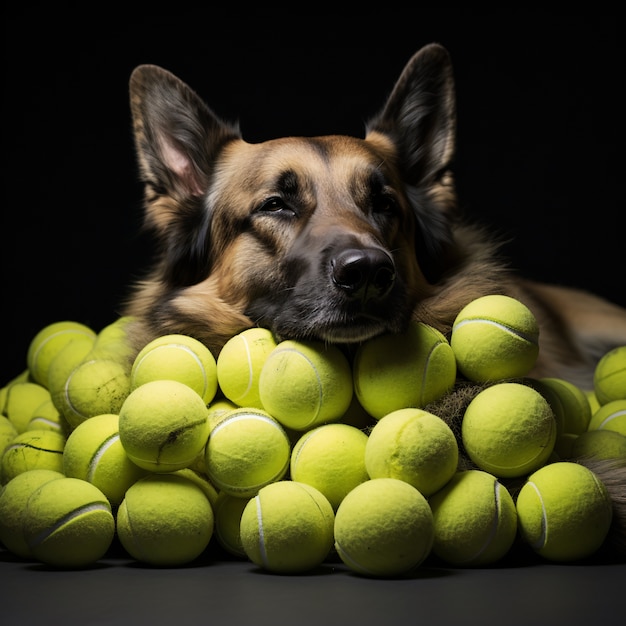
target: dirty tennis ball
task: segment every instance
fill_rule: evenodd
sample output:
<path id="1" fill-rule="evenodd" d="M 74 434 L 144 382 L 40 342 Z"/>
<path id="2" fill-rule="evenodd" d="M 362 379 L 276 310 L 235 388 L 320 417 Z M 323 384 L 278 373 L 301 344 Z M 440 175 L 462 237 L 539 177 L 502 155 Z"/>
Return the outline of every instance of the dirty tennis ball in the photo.
<path id="1" fill-rule="evenodd" d="M 427 500 L 415 487 L 404 481 L 394 478 L 375 478 L 360 484 L 343 499 L 336 513 L 334 526 L 335 548 L 342 562 L 356 573 L 371 577 L 399 577 L 416 569 L 431 552 L 434 538 L 434 526 L 432 512 Z"/>
<path id="2" fill-rule="evenodd" d="M 7 483 L 0 493 L 0 543 L 13 554 L 22 558 L 28 558 L 32 556 L 23 534 L 23 517 L 27 502 L 33 492 L 41 485 L 48 481 L 64 477 L 63 473 L 57 471 L 45 469 L 33 469 L 18 474 Z"/>
<path id="3" fill-rule="evenodd" d="M 437 416 L 419 408 L 407 408 L 394 411 L 381 418 L 371 430 L 365 448 L 365 465 L 370 478 L 394 478 L 406 481 L 426 496 L 430 496 L 441 488 L 450 480 L 457 470 L 459 451 L 456 437 L 446 422 Z"/>
<path id="4" fill-rule="evenodd" d="M 626 436 L 611 430 L 590 430 L 578 436 L 572 443 L 569 458 L 576 459 L 584 458 L 607 459 L 626 459 Z"/>
<path id="5" fill-rule="evenodd" d="M 278 345 L 270 330 L 262 328 L 249 328 L 230 338 L 224 345 L 217 358 L 217 375 L 220 388 L 225 396 L 234 403 L 239 406 L 263 408 L 259 392 L 259 380 L 261 371 L 269 353 Z"/>
<path id="6" fill-rule="evenodd" d="M 14 424 L 4 415 L 0 414 L 0 458 L 7 445 L 17 436 L 18 432 Z"/>
<path id="7" fill-rule="evenodd" d="M 101 490 L 115 509 L 120 504 L 128 487 L 148 472 L 130 460 L 121 443 L 119 433 L 119 416 L 115 414 L 102 414 L 91 418 L 78 425 L 68 436 L 63 452 L 63 470 L 66 476 L 82 479 L 93 484 Z"/>
<path id="8" fill-rule="evenodd" d="M 120 362 L 112 359 L 90 359 L 84 361 L 73 370 L 66 380 L 61 411 L 72 428 L 76 428 L 79 424 L 91 417 L 102 414 L 113 413 L 117 414 L 130 391 L 129 368 Z"/>
<path id="9" fill-rule="evenodd" d="M 123 448 L 132 461 L 141 467 L 150 471 L 159 473 L 176 471 L 190 466 L 201 452 L 206 444 L 209 433 L 209 426 L 206 406 L 201 396 L 186 384 L 172 380 L 157 380 L 148 382 L 131 391 L 119 410 L 119 435 Z"/>
<path id="10" fill-rule="evenodd" d="M 597 411 L 593 414 L 589 423 L 588 430 L 612 430 L 626 436 L 626 399 L 615 400 L 610 401 L 600 406 Z"/>
<path id="11" fill-rule="evenodd" d="M 117 532 L 121 544 L 130 556 L 141 562 L 157 566 L 178 566 L 192 562 L 204 552 L 213 536 L 214 518 L 212 507 L 201 487 L 180 473 L 167 473 L 149 474 L 135 483 L 129 488 L 116 514 Z"/>
<path id="12" fill-rule="evenodd" d="M 436 329 L 421 322 L 411 322 L 406 332 L 395 334 L 384 334 L 358 345 L 353 364 L 354 389 L 359 402 L 368 413 L 377 419 L 395 410 L 410 407 L 422 408 L 446 394 L 454 385 L 457 373 L 455 356 L 449 343 L 443 334 Z"/>
<path id="13" fill-rule="evenodd" d="M 602 546 L 611 526 L 613 512 L 611 499 L 606 487 L 594 472 L 579 463 L 563 461 L 549 464 L 532 473 L 519 491 L 516 502 L 518 517 L 518 526 L 523 541 L 538 554 L 548 560 L 559 562 L 571 562 L 591 556 Z"/>
<path id="14" fill-rule="evenodd" d="M 329 502 L 320 491 L 306 484 L 290 480 L 284 480 L 267 485 L 259 490 L 258 494 L 249 500 L 242 513 L 240 523 L 240 537 L 242 546 L 247 556 L 255 565 L 274 573 L 289 574 L 306 572 L 322 564 L 332 549 L 333 539 L 334 512 Z"/>
<path id="15" fill-rule="evenodd" d="M 46 564 L 61 568 L 82 568 L 93 564 L 106 555 L 115 535 L 115 521 L 110 504 L 105 495 L 91 483 L 76 478 L 65 477 L 46 482 L 36 489 L 28 500 L 23 518 L 23 530 L 26 543 L 34 558 Z"/>
<path id="16" fill-rule="evenodd" d="M 466 378 L 474 382 L 495 381 L 526 376 L 536 363 L 539 351 L 539 325 L 534 315 L 526 305 L 514 298 L 503 295 L 494 294 L 477 298 L 461 309 L 453 323 L 450 342 L 455 355 L 459 372 Z"/>
<path id="17" fill-rule="evenodd" d="M 220 492 L 214 505 L 215 527 L 215 535 L 217 540 L 221 547 L 234 556 L 241 558 L 245 558 L 246 554 L 241 541 L 240 530 L 241 516 L 250 498 L 237 497 L 225 492 Z"/>
<path id="18" fill-rule="evenodd" d="M 86 325 L 75 321 L 59 321 L 50 324 L 39 330 L 30 342 L 27 352 L 27 366 L 32 380 L 46 387 L 48 386 L 48 370 L 53 359 L 62 348 L 75 338 L 84 337 L 95 339 L 96 335 L 95 331 Z"/>
<path id="19" fill-rule="evenodd" d="M 523 384 L 511 382 L 500 382 L 492 385 L 484 389 L 475 396 L 468 405 L 462 419 L 461 430 L 462 442 L 469 457 L 479 468 L 500 477 L 510 478 L 523 476 L 539 468 L 547 462 L 554 449 L 557 434 L 556 421 L 550 405 L 540 393 L 531 387 Z"/>
<path id="20" fill-rule="evenodd" d="M 231 411 L 223 416 L 211 429 L 205 449 L 205 471 L 210 481 L 220 490 L 238 497 L 252 497 L 264 486 L 284 477 L 289 467 L 291 444 L 287 433 L 279 422 L 262 409 L 242 407 Z"/>
<path id="21" fill-rule="evenodd" d="M 449 482 L 429 499 L 434 521 L 434 534 L 433 553 L 447 563 L 457 566 L 481 566 L 495 563 L 504 557 L 514 545 L 517 529 L 517 514 L 514 500 L 507 488 L 493 475 L 483 471 L 471 469 L 457 472 Z"/>
<path id="22" fill-rule="evenodd" d="M 311 485 L 323 493 L 335 511 L 342 500 L 355 486 L 369 479 L 365 464 L 365 453 L 368 436 L 361 430 L 345 423 L 332 423 L 319 426 L 303 434 L 293 447 L 290 463 L 290 479 Z"/>
<path id="23" fill-rule="evenodd" d="M 134 360 L 130 375 L 130 386 L 132 390 L 149 381 L 167 379 L 176 380 L 188 385 L 200 395 L 206 404 L 210 403 L 216 395 L 218 385 L 217 378 L 216 361 L 208 347 L 195 338 L 180 334 L 168 334 L 157 338 L 151 341 L 143 347 Z"/>
<path id="24" fill-rule="evenodd" d="M 58 432 L 47 430 L 34 430 L 20 433 L 15 437 L 5 449 L 1 461 L 1 478 L 3 485 L 22 472 L 34 469 L 45 469 L 63 472 L 63 451 L 66 440 L 65 436 Z"/>
<path id="25" fill-rule="evenodd" d="M 559 378 L 547 377 L 538 379 L 528 378 L 525 382 L 541 393 L 551 406 L 557 423 L 557 436 L 568 433 L 577 435 L 587 431 L 591 417 L 591 407 L 584 391 L 569 381 Z"/>
<path id="26" fill-rule="evenodd" d="M 42 403 L 51 398 L 50 393 L 46 387 L 37 383 L 28 381 L 13 383 L 8 389 L 5 408 L 5 413 L 20 434 L 28 429 L 28 425 L 34 412 Z"/>
<path id="27" fill-rule="evenodd" d="M 315 341 L 303 341 L 287 340 L 279 343 L 266 358 L 259 379 L 259 393 L 263 408 L 285 426 L 294 430 L 303 431 L 324 423 L 338 421 L 349 407 L 353 393 L 352 372 L 348 359 L 337 346 Z"/>
<path id="28" fill-rule="evenodd" d="M 53 430 L 67 436 L 71 429 L 64 417 L 55 406 L 50 396 L 40 405 L 34 410 L 25 430 Z"/>
<path id="29" fill-rule="evenodd" d="M 626 399 L 626 345 L 617 347 L 604 354 L 597 364 L 594 373 L 593 384 L 596 397 L 600 405 L 605 404 L 610 401 L 622 399 Z"/>

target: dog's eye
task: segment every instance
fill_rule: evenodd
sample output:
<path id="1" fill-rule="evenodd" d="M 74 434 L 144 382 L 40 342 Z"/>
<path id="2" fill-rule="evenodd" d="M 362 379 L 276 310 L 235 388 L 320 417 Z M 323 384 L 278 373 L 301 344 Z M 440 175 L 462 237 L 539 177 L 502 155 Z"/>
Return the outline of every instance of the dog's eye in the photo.
<path id="1" fill-rule="evenodd" d="M 287 205 L 283 199 L 277 196 L 273 196 L 264 200 L 261 204 L 257 209 L 258 212 L 275 213 L 285 213 L 293 215 L 293 210 Z"/>
<path id="2" fill-rule="evenodd" d="M 371 197 L 371 207 L 373 212 L 379 214 L 396 214 L 398 209 L 398 204 L 395 198 L 389 194 L 378 194 Z"/>

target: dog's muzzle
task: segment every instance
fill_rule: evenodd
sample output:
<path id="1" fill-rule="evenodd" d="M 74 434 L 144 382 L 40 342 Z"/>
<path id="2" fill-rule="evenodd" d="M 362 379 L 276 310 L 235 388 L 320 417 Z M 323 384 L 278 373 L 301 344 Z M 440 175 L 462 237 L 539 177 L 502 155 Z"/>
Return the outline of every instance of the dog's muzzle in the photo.
<path id="1" fill-rule="evenodd" d="M 394 283 L 396 275 L 394 260 L 381 248 L 362 248 L 344 249 L 331 260 L 331 277 L 334 284 L 345 292 L 350 299 L 365 303 L 371 300 L 380 300 L 388 294 Z"/>

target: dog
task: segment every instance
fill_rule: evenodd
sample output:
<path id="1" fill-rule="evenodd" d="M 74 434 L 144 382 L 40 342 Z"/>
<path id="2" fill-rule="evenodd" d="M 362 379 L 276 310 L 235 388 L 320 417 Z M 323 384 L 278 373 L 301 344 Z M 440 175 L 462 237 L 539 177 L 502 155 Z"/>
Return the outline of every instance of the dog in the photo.
<path id="1" fill-rule="evenodd" d="M 460 214 L 452 167 L 455 152 L 456 108 L 453 69 L 448 51 L 436 42 L 419 49 L 408 62 L 378 114 L 367 122 L 363 139 L 337 135 L 278 138 L 254 144 L 244 141 L 237 125 L 220 119 L 190 87 L 164 68 L 142 64 L 130 74 L 130 103 L 138 166 L 144 187 L 145 227 L 153 233 L 157 246 L 155 263 L 145 277 L 134 285 L 123 312 L 134 319 L 127 332 L 137 351 L 156 336 L 181 332 L 203 341 L 217 357 L 227 339 L 254 325 L 270 329 L 277 339 L 313 339 L 351 349 L 376 335 L 401 332 L 412 318 L 429 324 L 449 337 L 455 317 L 468 302 L 487 294 L 505 294 L 521 300 L 535 314 L 540 327 L 538 360 L 529 377 L 561 377 L 584 389 L 593 388 L 593 373 L 598 360 L 613 347 L 626 344 L 626 309 L 585 291 L 523 279 L 500 257 L 501 242 Z M 623 468 L 605 472 L 622 507 L 621 523 L 626 525 L 625 476 Z"/>

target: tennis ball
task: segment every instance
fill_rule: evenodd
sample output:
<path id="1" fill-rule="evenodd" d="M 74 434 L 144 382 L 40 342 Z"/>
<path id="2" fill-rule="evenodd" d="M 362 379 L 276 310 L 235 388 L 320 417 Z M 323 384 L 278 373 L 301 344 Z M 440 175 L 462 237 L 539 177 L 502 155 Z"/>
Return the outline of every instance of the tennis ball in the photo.
<path id="1" fill-rule="evenodd" d="M 588 430 L 612 430 L 626 436 L 626 399 L 610 401 L 602 405 L 593 415 L 590 420 Z"/>
<path id="2" fill-rule="evenodd" d="M 28 425 L 34 412 L 42 403 L 51 398 L 50 394 L 47 388 L 37 383 L 31 382 L 22 382 L 12 384 L 8 390 L 6 402 L 6 415 L 16 428 L 19 433 L 25 432 L 28 428 Z"/>
<path id="3" fill-rule="evenodd" d="M 175 473 L 184 477 L 193 482 L 200 487 L 209 501 L 212 507 L 215 506 L 219 493 L 215 486 L 211 483 L 206 475 L 198 471 L 191 468 L 183 468 L 174 472 Z"/>
<path id="4" fill-rule="evenodd" d="M 422 408 L 440 398 L 453 388 L 456 378 L 456 360 L 451 347 L 444 335 L 434 328 L 421 322 L 412 322 L 406 332 L 397 334 L 383 334 L 359 345 L 353 363 L 354 389 L 359 401 L 366 411 L 377 419 L 395 410 L 411 407 Z"/>
<path id="5" fill-rule="evenodd" d="M 349 361 L 337 346 L 329 345 L 314 341 L 299 341 L 287 340 L 279 343 L 266 358 L 259 377 L 259 394 L 263 408 L 285 426 L 294 430 L 303 431 L 323 423 L 338 421 L 348 408 L 353 394 L 352 373 Z"/>
<path id="6" fill-rule="evenodd" d="M 59 432 L 65 436 L 68 436 L 71 430 L 70 426 L 64 417 L 55 406 L 50 396 L 39 406 L 34 410 L 25 430 L 50 430 Z"/>
<path id="7" fill-rule="evenodd" d="M 462 308 L 454 321 L 450 341 L 460 373 L 466 378 L 475 382 L 495 381 L 526 376 L 536 363 L 539 350 L 539 325 L 533 313 L 521 302 L 509 296 L 493 294 L 477 298 Z"/>
<path id="8" fill-rule="evenodd" d="M 75 321 L 59 321 L 48 325 L 38 331 L 29 344 L 27 352 L 27 366 L 33 381 L 46 387 L 48 386 L 48 369 L 54 357 L 67 343 L 77 337 L 96 338 L 96 332 L 88 326 Z"/>
<path id="9" fill-rule="evenodd" d="M 431 552 L 434 539 L 434 527 L 432 511 L 425 497 L 409 483 L 395 478 L 375 478 L 358 485 L 343 499 L 336 513 L 334 527 L 335 547 L 342 562 L 356 573 L 371 577 L 395 577 L 407 574 L 417 568 Z"/>
<path id="10" fill-rule="evenodd" d="M 381 418 L 371 430 L 365 449 L 365 465 L 370 478 L 394 478 L 404 480 L 420 491 L 423 495 L 428 496 L 442 488 L 453 476 L 457 470 L 459 451 L 457 439 L 450 427 L 440 417 L 418 408 L 407 408 L 394 411 Z"/>
<path id="11" fill-rule="evenodd" d="M 88 357 L 90 359 L 104 359 L 117 361 L 122 364 L 127 365 L 130 369 L 134 352 L 132 345 L 128 338 L 129 328 L 135 318 L 131 316 L 122 316 L 100 330 L 97 334 L 91 351 Z"/>
<path id="12" fill-rule="evenodd" d="M 546 465 L 530 475 L 518 493 L 517 499 L 518 525 L 522 539 L 537 553 L 548 560 L 562 562 L 579 560 L 593 555 L 602 545 L 609 531 L 612 519 L 612 501 L 605 486 L 591 470 L 577 463 L 564 461 Z"/>
<path id="13" fill-rule="evenodd" d="M 458 471 L 449 482 L 429 499 L 434 521 L 434 534 L 433 553 L 445 562 L 457 566 L 481 566 L 495 563 L 504 557 L 514 544 L 517 531 L 517 514 L 514 501 L 508 489 L 498 481 L 496 477 L 483 470 Z"/>
<path id="14" fill-rule="evenodd" d="M 112 413 L 117 414 L 130 391 L 130 381 L 128 369 L 120 362 L 110 359 L 91 359 L 83 362 L 71 372 L 66 381 L 61 411 L 71 428 L 75 428 L 85 420 L 96 415 Z"/>
<path id="15" fill-rule="evenodd" d="M 292 480 L 308 484 L 318 489 L 329 501 L 335 511 L 343 498 L 355 487 L 369 478 L 365 464 L 365 452 L 368 436 L 356 427 L 342 423 L 332 423 L 319 426 L 303 434 L 293 448 L 290 461 L 290 476 Z"/>
<path id="16" fill-rule="evenodd" d="M 119 433 L 119 416 L 115 414 L 102 414 L 91 418 L 78 425 L 68 436 L 63 452 L 63 470 L 66 476 L 82 479 L 95 485 L 104 493 L 113 508 L 119 506 L 128 487 L 148 472 L 130 460 L 121 443 Z"/>
<path id="17" fill-rule="evenodd" d="M 599 404 L 603 405 L 610 401 L 621 399 L 626 399 L 626 346 L 620 346 L 613 349 L 607 353 L 600 359 L 595 368 L 593 382 L 595 394 Z"/>
<path id="18" fill-rule="evenodd" d="M 224 491 L 238 497 L 252 497 L 264 486 L 283 478 L 289 466 L 291 447 L 290 441 L 281 424 L 266 412 L 260 409 L 242 407 L 234 410 L 222 417 L 211 429 L 205 449 L 205 470 L 209 479 L 220 491 Z"/>
<path id="19" fill-rule="evenodd" d="M 123 403 L 119 412 L 119 435 L 122 446 L 132 461 L 144 469 L 158 473 L 175 471 L 189 466 L 201 452 L 206 444 L 209 433 L 209 424 L 207 418 L 207 408 L 201 396 L 186 384 L 172 380 L 158 380 L 145 383 L 132 391 Z"/>
<path id="20" fill-rule="evenodd" d="M 555 416 L 557 427 L 557 436 L 567 433 L 578 435 L 587 430 L 591 417 L 591 409 L 588 398 L 584 391 L 569 381 L 558 378 L 545 378 L 535 379 L 529 378 L 525 382 L 540 392 L 550 405 Z"/>
<path id="21" fill-rule="evenodd" d="M 3 453 L 8 444 L 19 434 L 14 424 L 4 415 L 0 415 L 0 460 Z"/>
<path id="22" fill-rule="evenodd" d="M 48 430 L 34 430 L 19 433 L 4 450 L 1 461 L 1 481 L 5 484 L 20 473 L 34 469 L 46 469 L 63 472 L 63 451 L 66 439 L 62 434 Z"/>
<path id="23" fill-rule="evenodd" d="M 28 558 L 32 556 L 23 534 L 23 517 L 27 502 L 33 492 L 41 485 L 50 480 L 64 477 L 63 473 L 52 470 L 42 469 L 33 469 L 19 474 L 10 480 L 4 487 L 0 493 L 0 543 L 13 554 L 22 558 Z"/>
<path id="24" fill-rule="evenodd" d="M 177 566 L 193 562 L 205 551 L 212 537 L 214 528 L 214 515 L 209 501 L 202 489 L 194 482 L 177 473 L 150 474 L 136 482 L 128 490 L 116 514 L 117 532 L 121 544 L 131 557 L 141 562 L 158 566 Z"/>
<path id="25" fill-rule="evenodd" d="M 219 545 L 232 555 L 239 558 L 246 558 L 246 554 L 241 541 L 240 530 L 241 516 L 250 498 L 237 497 L 225 492 L 219 492 L 214 508 L 215 524 L 215 535 Z"/>
<path id="26" fill-rule="evenodd" d="M 242 513 L 240 523 L 240 537 L 242 546 L 247 556 L 255 565 L 274 573 L 289 574 L 306 572 L 322 564 L 332 549 L 334 514 L 331 505 L 322 493 L 309 485 L 295 481 L 287 480 L 271 483 L 260 489 L 257 495 L 249 500 Z"/>
<path id="27" fill-rule="evenodd" d="M 228 340 L 220 352 L 217 359 L 217 375 L 220 388 L 226 397 L 239 406 L 248 407 L 264 408 L 260 398 L 259 389 L 259 381 L 261 370 L 269 354 L 277 345 L 275 338 L 269 330 L 262 328 L 250 328 L 239 333 Z"/>
<path id="28" fill-rule="evenodd" d="M 572 443 L 569 458 L 576 459 L 591 457 L 598 459 L 626 459 L 626 437 L 618 432 L 610 430 L 590 430 L 578 436 Z"/>
<path id="29" fill-rule="evenodd" d="M 196 391 L 202 398 L 206 405 L 210 403 L 216 394 L 218 385 L 217 378 L 216 361 L 209 349 L 197 339 L 181 334 L 169 334 L 157 338 L 149 342 L 137 355 L 133 363 L 130 376 L 130 386 L 131 390 L 149 381 L 167 379 L 176 380 L 186 384 Z"/>
<path id="30" fill-rule="evenodd" d="M 535 470 L 545 464 L 553 451 L 557 436 L 556 420 L 549 404 L 539 392 L 529 386 L 511 382 L 501 382 L 488 387 L 477 394 L 468 405 L 462 419 L 461 430 L 462 442 L 469 457 L 480 469 L 491 473 L 498 477 L 519 477 Z"/>
<path id="31" fill-rule="evenodd" d="M 25 541 L 34 558 L 46 564 L 61 568 L 82 568 L 93 564 L 106 555 L 115 535 L 115 521 L 110 504 L 104 494 L 92 484 L 76 478 L 65 477 L 45 482 L 34 491 L 28 500 L 23 516 L 23 528 Z"/>
<path id="32" fill-rule="evenodd" d="M 92 350 L 94 343 L 94 338 L 82 336 L 74 339 L 66 344 L 56 355 L 51 362 L 48 372 L 48 389 L 53 403 L 59 412 L 63 415 L 65 406 L 65 387 L 67 380 L 74 369 L 83 362 Z"/>

